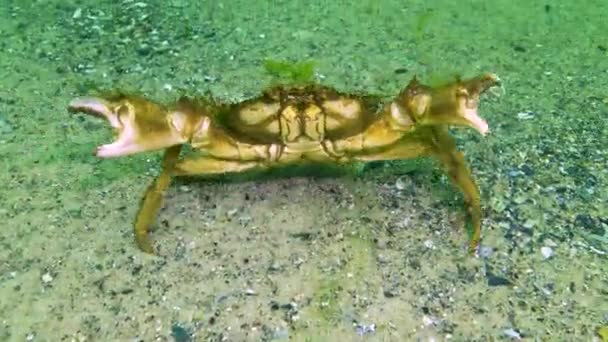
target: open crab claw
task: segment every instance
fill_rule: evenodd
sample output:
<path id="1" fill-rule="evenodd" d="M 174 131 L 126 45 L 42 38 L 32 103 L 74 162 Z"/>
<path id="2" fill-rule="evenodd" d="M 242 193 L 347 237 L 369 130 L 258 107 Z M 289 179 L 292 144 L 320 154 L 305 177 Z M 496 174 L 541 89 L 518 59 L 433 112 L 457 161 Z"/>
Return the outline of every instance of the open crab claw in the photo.
<path id="1" fill-rule="evenodd" d="M 72 100 L 67 109 L 71 112 L 79 112 L 89 114 L 106 119 L 114 130 L 117 139 L 112 143 L 99 146 L 94 153 L 98 158 L 109 158 L 129 155 L 137 153 L 161 149 L 186 142 L 187 138 L 182 133 L 187 118 L 180 112 L 173 112 L 169 113 L 162 107 L 150 101 L 132 96 L 118 96 L 113 98 L 83 97 Z"/>
<path id="2" fill-rule="evenodd" d="M 466 122 L 465 124 L 475 129 L 482 135 L 486 135 L 489 130 L 487 122 L 479 116 L 477 112 L 480 94 L 481 94 L 491 87 L 499 84 L 500 80 L 495 74 L 488 73 L 478 77 L 467 80 L 461 83 L 457 92 L 457 96 L 459 99 L 460 105 L 457 112 L 459 116 L 463 118 Z"/>
<path id="3" fill-rule="evenodd" d="M 486 135 L 489 131 L 488 125 L 486 121 L 478 115 L 479 96 L 489 88 L 499 83 L 499 79 L 495 74 L 487 73 L 477 77 L 465 80 L 460 80 L 437 88 L 433 88 L 422 85 L 415 80 L 410 84 L 406 90 L 406 101 L 409 103 L 417 123 L 424 125 L 439 125 L 443 124 L 470 127 L 476 130 L 482 135 Z"/>

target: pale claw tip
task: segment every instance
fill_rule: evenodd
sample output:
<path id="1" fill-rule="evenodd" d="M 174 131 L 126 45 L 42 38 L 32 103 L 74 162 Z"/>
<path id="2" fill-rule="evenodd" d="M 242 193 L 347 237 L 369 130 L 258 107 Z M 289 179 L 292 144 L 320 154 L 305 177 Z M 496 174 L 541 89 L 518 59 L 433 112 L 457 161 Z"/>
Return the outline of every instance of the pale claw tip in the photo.
<path id="1" fill-rule="evenodd" d="M 101 115 L 108 118 L 111 114 L 110 109 L 108 104 L 105 100 L 97 98 L 91 97 L 82 97 L 80 98 L 76 98 L 70 101 L 68 108 L 72 111 L 76 112 L 80 111 L 88 113 L 97 115 Z"/>

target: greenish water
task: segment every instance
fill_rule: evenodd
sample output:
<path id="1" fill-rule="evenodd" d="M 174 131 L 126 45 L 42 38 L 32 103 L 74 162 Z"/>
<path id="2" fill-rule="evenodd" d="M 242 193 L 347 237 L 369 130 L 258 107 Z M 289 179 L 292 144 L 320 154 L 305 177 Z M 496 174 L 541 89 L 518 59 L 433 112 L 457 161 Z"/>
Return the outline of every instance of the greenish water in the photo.
<path id="1" fill-rule="evenodd" d="M 0 4 L 0 341 L 274 341 L 477 341 L 500 340 L 561 341 L 607 341 L 608 317 L 608 223 L 607 188 L 608 46 L 605 1 L 399 1 L 335 2 L 315 1 L 33 1 L 4 1 Z M 161 153 L 154 152 L 116 159 L 96 159 L 90 151 L 112 139 L 108 124 L 92 117 L 67 113 L 69 100 L 101 89 L 134 91 L 167 104 L 181 95 L 210 95 L 227 102 L 251 98 L 280 78 L 309 79 L 349 92 L 396 96 L 414 75 L 429 84 L 485 72 L 495 72 L 502 80 L 502 90 L 482 95 L 479 112 L 491 129 L 485 138 L 470 130 L 452 130 L 481 190 L 483 221 L 480 256 L 471 258 L 466 252 L 467 235 L 462 226 L 462 198 L 436 163 L 427 160 L 374 163 L 365 168 L 315 171 L 304 168 L 277 174 L 172 183 L 151 235 L 160 250 L 159 257 L 141 253 L 133 242 L 132 223 L 145 189 L 159 172 Z M 298 70 L 285 69 L 281 62 L 303 63 Z"/>

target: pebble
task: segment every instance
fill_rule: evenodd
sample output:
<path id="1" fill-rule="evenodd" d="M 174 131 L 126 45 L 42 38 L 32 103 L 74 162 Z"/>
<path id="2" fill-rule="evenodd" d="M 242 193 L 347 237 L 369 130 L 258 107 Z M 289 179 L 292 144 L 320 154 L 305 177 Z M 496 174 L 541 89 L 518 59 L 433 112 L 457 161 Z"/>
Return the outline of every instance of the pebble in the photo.
<path id="1" fill-rule="evenodd" d="M 529 165 L 525 164 L 524 164 L 520 166 L 520 170 L 527 176 L 531 176 L 534 175 L 535 172 L 534 171 Z"/>
<path id="2" fill-rule="evenodd" d="M 503 277 L 494 275 L 492 274 L 487 274 L 486 276 L 488 285 L 493 287 L 502 286 L 510 286 L 511 282 L 507 279 Z"/>
<path id="3" fill-rule="evenodd" d="M 355 328 L 358 335 L 361 336 L 368 334 L 374 333 L 376 330 L 376 325 L 372 323 L 372 324 L 367 325 L 363 324 L 356 324 Z"/>
<path id="4" fill-rule="evenodd" d="M 425 327 L 432 326 L 436 326 L 442 321 L 438 318 L 433 316 L 424 315 L 422 318 L 422 322 Z"/>
<path id="5" fill-rule="evenodd" d="M 554 240 L 547 238 L 549 239 L 545 239 L 544 242 L 545 246 L 552 247 L 557 247 L 557 243 L 553 241 Z"/>
<path id="6" fill-rule="evenodd" d="M 504 335 L 514 339 L 519 340 L 522 338 L 521 334 L 519 333 L 515 330 L 511 328 L 507 329 L 506 329 L 503 331 Z"/>
<path id="7" fill-rule="evenodd" d="M 543 246 L 540 251 L 544 259 L 546 260 L 550 258 L 554 255 L 554 252 L 552 248 L 548 246 Z"/>
<path id="8" fill-rule="evenodd" d="M 175 324 L 175 325 L 172 326 L 171 331 L 171 335 L 173 338 L 175 342 L 188 342 L 192 340 L 191 334 L 187 329 Z"/>
<path id="9" fill-rule="evenodd" d="M 48 284 L 49 283 L 53 280 L 52 274 L 51 276 L 48 272 L 46 273 L 42 276 L 42 280 L 43 282 Z"/>
<path id="10" fill-rule="evenodd" d="M 534 118 L 534 113 L 530 112 L 531 111 L 527 111 L 525 112 L 521 112 L 517 114 L 518 119 L 523 120 L 528 120 Z"/>
<path id="11" fill-rule="evenodd" d="M 74 12 L 72 16 L 73 19 L 79 19 L 82 15 L 82 10 L 81 8 L 77 8 Z"/>
<path id="12" fill-rule="evenodd" d="M 398 178 L 395 183 L 395 186 L 397 190 L 401 190 L 400 191 L 405 189 L 405 184 L 402 178 Z"/>
<path id="13" fill-rule="evenodd" d="M 482 258 L 489 258 L 493 253 L 493 249 L 492 247 L 488 247 L 484 246 L 480 248 L 479 252 L 479 256 Z"/>
<path id="14" fill-rule="evenodd" d="M 381 264 L 388 264 L 390 262 L 390 258 L 383 254 L 378 254 L 377 257 L 377 261 Z"/>

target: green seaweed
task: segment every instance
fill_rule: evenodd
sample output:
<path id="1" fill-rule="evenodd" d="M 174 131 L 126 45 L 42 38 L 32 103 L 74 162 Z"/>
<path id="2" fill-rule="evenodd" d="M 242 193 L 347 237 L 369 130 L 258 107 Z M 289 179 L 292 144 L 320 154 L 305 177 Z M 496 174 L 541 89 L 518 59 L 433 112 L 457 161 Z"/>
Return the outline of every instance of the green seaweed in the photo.
<path id="1" fill-rule="evenodd" d="M 412 30 L 412 34 L 414 42 L 414 46 L 419 48 L 419 53 L 420 62 L 424 64 L 428 64 L 430 62 L 427 54 L 424 48 L 420 49 L 420 47 L 424 47 L 424 36 L 430 23 L 434 13 L 431 9 L 427 9 L 423 14 L 419 15 L 416 21 Z"/>
<path id="2" fill-rule="evenodd" d="M 419 16 L 415 22 L 414 31 L 413 30 L 414 35 L 414 39 L 416 43 L 420 43 L 422 39 L 422 37 L 432 18 L 434 14 L 434 13 L 431 9 L 427 9 L 424 13 Z"/>
<path id="3" fill-rule="evenodd" d="M 264 67 L 267 73 L 274 77 L 274 78 L 295 83 L 308 83 L 313 81 L 316 62 L 311 60 L 296 62 L 283 61 L 274 59 L 266 59 L 264 62 Z"/>

